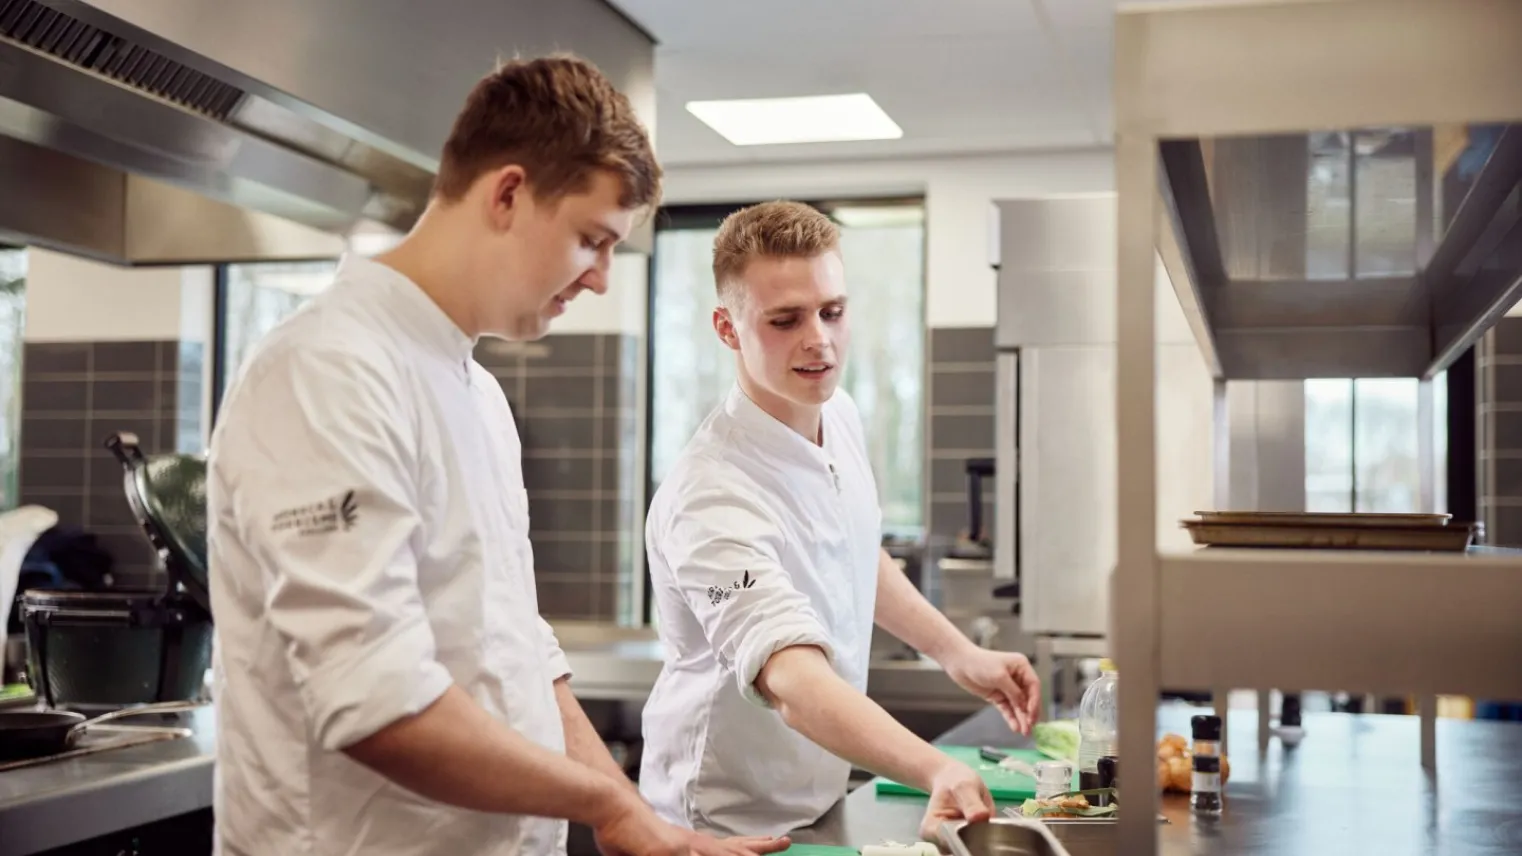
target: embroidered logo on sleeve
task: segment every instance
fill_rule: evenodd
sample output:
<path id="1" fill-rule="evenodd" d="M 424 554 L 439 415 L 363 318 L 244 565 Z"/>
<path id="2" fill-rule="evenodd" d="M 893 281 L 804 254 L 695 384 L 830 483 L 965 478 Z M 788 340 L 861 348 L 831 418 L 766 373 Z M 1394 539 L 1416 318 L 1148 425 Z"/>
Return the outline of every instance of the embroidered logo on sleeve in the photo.
<path id="1" fill-rule="evenodd" d="M 353 529 L 358 517 L 358 505 L 354 490 L 350 490 L 337 497 L 279 512 L 274 517 L 271 530 L 277 533 L 291 531 L 301 536 L 317 535 Z"/>
<path id="2" fill-rule="evenodd" d="M 751 576 L 747 569 L 741 580 L 736 581 L 729 586 L 711 586 L 706 590 L 711 605 L 717 606 L 729 600 L 739 591 L 752 588 L 757 580 Z"/>

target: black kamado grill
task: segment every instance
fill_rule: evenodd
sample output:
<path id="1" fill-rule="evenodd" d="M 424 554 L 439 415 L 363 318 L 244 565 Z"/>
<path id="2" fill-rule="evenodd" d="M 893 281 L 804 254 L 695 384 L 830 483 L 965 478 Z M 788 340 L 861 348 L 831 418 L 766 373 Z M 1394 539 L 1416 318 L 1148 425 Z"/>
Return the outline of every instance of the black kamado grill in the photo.
<path id="1" fill-rule="evenodd" d="M 211 656 L 212 631 L 206 553 L 205 459 L 201 456 L 181 454 L 144 455 L 134 434 L 124 432 L 113 435 L 104 443 L 124 467 L 124 487 L 129 506 L 167 571 L 168 583 L 164 589 L 81 591 L 34 590 L 24 593 L 21 610 L 28 641 L 29 676 L 34 690 L 48 708 L 87 711 L 114 710 L 135 705 L 196 700 L 200 697 Z"/>

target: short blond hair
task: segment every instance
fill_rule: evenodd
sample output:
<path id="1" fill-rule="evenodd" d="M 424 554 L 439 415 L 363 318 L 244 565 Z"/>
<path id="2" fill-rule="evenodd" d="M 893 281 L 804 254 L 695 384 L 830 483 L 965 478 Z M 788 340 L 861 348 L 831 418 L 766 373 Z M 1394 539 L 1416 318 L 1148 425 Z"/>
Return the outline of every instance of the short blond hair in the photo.
<path id="1" fill-rule="evenodd" d="M 826 215 L 806 204 L 792 201 L 772 201 L 749 206 L 730 214 L 721 224 L 714 240 L 713 269 L 717 293 L 721 303 L 727 306 L 740 277 L 751 262 L 760 258 L 810 258 L 839 248 L 839 229 Z"/>

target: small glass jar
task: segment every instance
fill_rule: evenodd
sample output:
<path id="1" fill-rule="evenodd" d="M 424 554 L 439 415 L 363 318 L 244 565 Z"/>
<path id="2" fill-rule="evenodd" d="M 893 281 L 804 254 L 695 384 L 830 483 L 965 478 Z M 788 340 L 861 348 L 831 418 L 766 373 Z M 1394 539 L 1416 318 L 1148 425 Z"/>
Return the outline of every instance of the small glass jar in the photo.
<path id="1" fill-rule="evenodd" d="M 1223 807 L 1221 779 L 1220 744 L 1222 725 L 1220 717 L 1213 715 L 1196 715 L 1191 720 L 1193 739 L 1192 755 L 1191 808 L 1196 815 L 1212 816 L 1221 814 Z"/>
<path id="2" fill-rule="evenodd" d="M 1051 799 L 1072 791 L 1073 779 L 1073 765 L 1065 760 L 1050 759 L 1039 761 L 1035 766 L 1036 799 Z"/>

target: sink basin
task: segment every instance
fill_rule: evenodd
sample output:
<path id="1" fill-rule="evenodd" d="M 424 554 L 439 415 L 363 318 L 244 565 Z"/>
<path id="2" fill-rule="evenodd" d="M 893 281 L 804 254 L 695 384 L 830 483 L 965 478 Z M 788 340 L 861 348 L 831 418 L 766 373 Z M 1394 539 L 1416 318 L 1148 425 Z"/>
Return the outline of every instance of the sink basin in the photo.
<path id="1" fill-rule="evenodd" d="M 986 822 L 970 824 L 964 821 L 949 822 L 942 825 L 940 832 L 942 844 L 955 856 L 1071 856 L 1047 827 L 1039 821 L 1009 818 L 994 818 Z"/>

